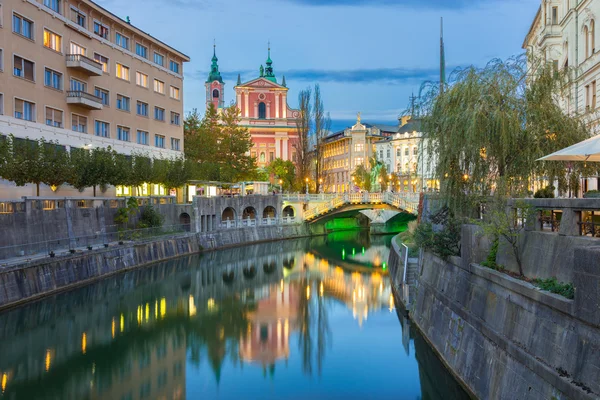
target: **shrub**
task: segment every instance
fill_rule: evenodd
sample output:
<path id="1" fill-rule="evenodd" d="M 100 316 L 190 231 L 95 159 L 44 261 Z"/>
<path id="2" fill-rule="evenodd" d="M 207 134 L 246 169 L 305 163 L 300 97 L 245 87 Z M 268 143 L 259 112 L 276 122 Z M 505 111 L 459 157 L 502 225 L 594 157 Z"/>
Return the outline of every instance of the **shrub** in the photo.
<path id="1" fill-rule="evenodd" d="M 482 266 L 493 269 L 499 271 L 503 271 L 504 267 L 500 265 L 498 265 L 496 261 L 497 257 L 498 250 L 499 244 L 499 239 L 496 237 L 492 244 L 491 248 L 486 260 L 480 264 L 482 265 Z"/>
<path id="2" fill-rule="evenodd" d="M 164 217 L 160 214 L 151 206 L 147 206 L 143 211 L 140 217 L 138 224 L 138 228 L 145 228 L 160 227 L 163 223 Z"/>
<path id="3" fill-rule="evenodd" d="M 536 279 L 532 282 L 541 289 L 553 293 L 561 295 L 569 299 L 574 299 L 574 286 L 570 283 L 559 283 L 555 277 L 547 279 Z"/>
<path id="4" fill-rule="evenodd" d="M 554 198 L 554 190 L 557 189 L 553 186 L 548 186 L 544 188 L 537 190 L 534 194 L 534 198 Z"/>
<path id="5" fill-rule="evenodd" d="M 585 198 L 600 198 L 600 191 L 596 190 L 588 190 L 584 195 Z"/>
<path id="6" fill-rule="evenodd" d="M 451 256 L 456 256 L 460 255 L 461 224 L 457 221 L 453 219 L 449 219 L 440 231 L 434 231 L 432 223 L 421 223 L 415 231 L 414 238 L 417 246 L 426 250 L 431 251 L 444 259 L 446 259 Z"/>

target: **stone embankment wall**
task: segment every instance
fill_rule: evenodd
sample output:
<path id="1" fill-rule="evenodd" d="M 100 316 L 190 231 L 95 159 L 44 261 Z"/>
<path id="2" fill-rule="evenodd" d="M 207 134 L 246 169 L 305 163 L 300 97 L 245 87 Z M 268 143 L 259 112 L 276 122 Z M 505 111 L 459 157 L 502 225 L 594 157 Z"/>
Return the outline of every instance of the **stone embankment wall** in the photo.
<path id="1" fill-rule="evenodd" d="M 260 242 L 288 239 L 311 235 L 305 225 L 291 225 L 287 226 L 264 226 L 222 230 L 209 233 L 187 234 L 152 240 L 145 242 L 127 243 L 97 250 L 81 252 L 60 257 L 42 259 L 26 264 L 0 269 L 0 309 L 12 306 L 44 296 L 83 285 L 113 274 L 172 258 L 198 253 L 204 250 L 218 249 Z"/>
<path id="2" fill-rule="evenodd" d="M 425 253 L 419 271 L 415 299 L 411 309 L 411 318 L 447 366 L 470 392 L 482 399 L 600 399 L 600 247 L 577 249 L 572 255 L 573 263 L 564 267 L 572 269 L 570 274 L 575 287 L 575 299 L 571 300 L 540 290 L 526 282 L 467 261 L 476 252 L 471 245 L 477 241 L 463 229 L 463 258 L 455 257 L 445 261 L 430 253 Z M 396 270 L 397 254 L 390 257 L 390 271 Z"/>

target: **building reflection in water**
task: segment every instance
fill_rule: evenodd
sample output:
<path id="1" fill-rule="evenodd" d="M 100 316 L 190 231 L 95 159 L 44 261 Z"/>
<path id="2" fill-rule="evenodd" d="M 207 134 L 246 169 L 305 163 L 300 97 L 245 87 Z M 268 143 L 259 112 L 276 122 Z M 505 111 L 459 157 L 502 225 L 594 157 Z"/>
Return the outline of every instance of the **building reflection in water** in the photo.
<path id="1" fill-rule="evenodd" d="M 358 243 L 346 258 L 326 256 L 328 244 L 312 240 L 285 242 L 209 254 L 203 257 L 190 257 L 159 264 L 151 268 L 134 271 L 0 315 L 0 397 L 13 400 L 41 398 L 50 399 L 80 398 L 99 399 L 186 399 L 186 365 L 209 365 L 218 383 L 225 358 L 229 358 L 234 366 L 242 362 L 261 365 L 264 371 L 273 375 L 276 363 L 289 359 L 291 352 L 299 352 L 305 374 L 320 373 L 330 337 L 328 313 L 332 301 L 343 302 L 361 326 L 372 311 L 392 307 L 388 277 L 382 268 L 367 268 L 364 255 L 369 253 L 371 246 Z M 387 259 L 382 249 L 371 250 L 372 257 Z"/>

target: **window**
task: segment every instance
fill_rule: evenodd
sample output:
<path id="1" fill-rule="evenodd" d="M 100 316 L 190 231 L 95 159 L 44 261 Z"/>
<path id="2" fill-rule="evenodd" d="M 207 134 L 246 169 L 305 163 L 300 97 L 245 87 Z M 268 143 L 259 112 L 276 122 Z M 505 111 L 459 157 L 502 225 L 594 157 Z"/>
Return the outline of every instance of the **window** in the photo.
<path id="1" fill-rule="evenodd" d="M 174 150 L 179 151 L 180 149 L 180 139 L 172 138 L 171 139 L 171 149 Z"/>
<path id="2" fill-rule="evenodd" d="M 179 100 L 180 98 L 180 89 L 173 86 L 170 86 L 170 97 Z"/>
<path id="3" fill-rule="evenodd" d="M 147 52 L 148 54 L 148 48 L 139 43 L 136 43 L 136 53 L 137 55 L 146 59 L 148 58 Z"/>
<path id="4" fill-rule="evenodd" d="M 72 114 L 72 130 L 74 131 L 83 133 L 87 133 L 87 118 L 76 114 Z"/>
<path id="5" fill-rule="evenodd" d="M 219 91 L 216 89 L 214 89 L 212 93 L 213 98 L 219 98 Z"/>
<path id="6" fill-rule="evenodd" d="M 161 66 L 164 66 L 164 56 L 160 55 L 160 54 L 155 52 L 154 55 L 154 63 L 155 63 Z"/>
<path id="7" fill-rule="evenodd" d="M 269 155 L 269 161 L 272 162 L 274 161 L 274 152 L 270 152 Z"/>
<path id="8" fill-rule="evenodd" d="M 396 155 L 397 157 L 401 157 L 401 149 L 399 148 L 397 148 Z"/>
<path id="9" fill-rule="evenodd" d="M 57 52 L 61 52 L 62 48 L 61 47 L 62 37 L 46 29 L 44 29 L 44 36 L 43 34 L 44 42 L 44 46 L 53 50 Z"/>
<path id="10" fill-rule="evenodd" d="M 360 143 L 356 143 L 358 144 L 355 144 L 355 152 L 364 152 L 364 144 Z"/>
<path id="11" fill-rule="evenodd" d="M 108 73 L 109 71 L 108 66 L 109 60 L 108 58 L 101 55 L 102 54 L 94 53 L 94 60 L 98 62 L 103 65 L 102 66 L 103 72 Z"/>
<path id="12" fill-rule="evenodd" d="M 115 43 L 119 46 L 126 49 L 129 49 L 129 38 L 117 32 L 115 35 Z"/>
<path id="13" fill-rule="evenodd" d="M 594 54 L 595 52 L 595 22 L 596 21 L 592 20 L 590 22 L 590 44 L 591 52 L 590 56 Z"/>
<path id="14" fill-rule="evenodd" d="M 3 54 L 3 49 L 0 49 L 0 71 L 3 71 L 4 70 L 3 59 L 4 61 Z M 0 11 L 1 13 L 1 8 Z"/>
<path id="15" fill-rule="evenodd" d="M 592 96 L 591 99 L 591 106 L 592 110 L 595 110 L 596 108 L 596 89 L 597 89 L 596 85 L 596 81 L 593 81 L 591 85 Z"/>
<path id="16" fill-rule="evenodd" d="M 4 104 L 4 98 L 2 93 L 0 93 L 0 115 L 4 115 L 4 108 L 3 110 Z"/>
<path id="17" fill-rule="evenodd" d="M 117 126 L 117 136 L 118 140 L 130 142 L 130 132 L 129 128 L 124 127 L 120 126 Z"/>
<path id="18" fill-rule="evenodd" d="M 137 101 L 137 115 L 143 116 L 146 117 L 148 116 L 148 104 L 140 101 Z"/>
<path id="19" fill-rule="evenodd" d="M 70 44 L 70 50 L 69 48 L 70 54 L 78 55 L 82 55 L 85 56 L 86 54 L 86 48 L 76 43 L 72 42 Z"/>
<path id="20" fill-rule="evenodd" d="M 164 121 L 165 117 L 164 115 L 165 111 L 165 110 L 159 107 L 155 107 L 155 111 L 154 116 L 155 119 L 160 121 Z"/>
<path id="21" fill-rule="evenodd" d="M 34 70 L 34 63 L 28 60 L 26 60 L 14 54 L 14 75 L 18 77 L 26 79 L 31 81 L 35 81 Z"/>
<path id="22" fill-rule="evenodd" d="M 137 73 L 136 71 L 136 83 L 139 87 L 140 86 L 147 88 L 148 86 L 148 75 L 145 74 L 138 71 Z"/>
<path id="23" fill-rule="evenodd" d="M 380 157 L 378 158 L 383 159 L 383 150 L 381 150 L 380 153 Z"/>
<path id="24" fill-rule="evenodd" d="M 30 20 L 17 14 L 13 14 L 13 32 L 14 32 L 32 40 L 34 40 L 34 23 Z"/>
<path id="25" fill-rule="evenodd" d="M 61 4 L 61 0 L 44 0 L 43 3 L 45 6 L 60 14 L 61 12 L 60 8 Z"/>
<path id="26" fill-rule="evenodd" d="M 129 81 L 130 79 L 129 71 L 129 67 L 127 67 L 121 64 L 117 63 L 116 66 L 116 74 L 118 78 Z"/>
<path id="27" fill-rule="evenodd" d="M 71 6 L 71 21 L 84 28 L 86 28 L 86 15 L 73 6 Z"/>
<path id="28" fill-rule="evenodd" d="M 44 86 L 51 87 L 58 90 L 62 90 L 62 83 L 63 75 L 60 73 L 56 71 L 52 70 L 48 68 L 45 68 L 44 82 Z"/>
<path id="29" fill-rule="evenodd" d="M 364 159 L 362 157 L 358 157 L 356 158 L 355 159 L 355 166 L 363 165 L 364 163 Z"/>
<path id="30" fill-rule="evenodd" d="M 15 118 L 35 122 L 35 104 L 24 100 L 19 99 L 15 99 L 15 103 L 14 116 Z"/>
<path id="31" fill-rule="evenodd" d="M 170 61 L 169 66 L 169 67 L 172 72 L 179 73 L 179 63 L 178 63 L 174 61 Z"/>
<path id="32" fill-rule="evenodd" d="M 46 125 L 55 127 L 62 128 L 63 120 L 63 111 L 55 109 L 50 107 L 46 107 Z"/>
<path id="33" fill-rule="evenodd" d="M 108 39 L 109 33 L 109 28 L 97 21 L 94 21 L 94 33 L 99 36 L 103 37 L 104 39 Z"/>
<path id="34" fill-rule="evenodd" d="M 418 153 L 418 149 L 415 145 L 415 147 L 413 147 L 413 154 L 415 157 Z"/>
<path id="35" fill-rule="evenodd" d="M 165 146 L 165 137 L 157 134 L 156 136 L 155 134 L 155 147 L 162 148 L 166 147 Z"/>
<path id="36" fill-rule="evenodd" d="M 386 153 L 388 159 L 389 158 L 391 157 L 391 150 L 389 149 L 387 149 L 387 155 Z"/>
<path id="37" fill-rule="evenodd" d="M 95 134 L 96 136 L 105 137 L 110 137 L 110 126 L 108 123 L 101 121 L 96 120 L 95 123 Z"/>
<path id="38" fill-rule="evenodd" d="M 154 91 L 159 93 L 164 94 L 164 82 L 154 79 Z"/>
<path id="39" fill-rule="evenodd" d="M 138 130 L 137 133 L 137 143 L 140 144 L 144 145 L 148 145 L 149 140 L 149 133 L 147 132 Z"/>
<path id="40" fill-rule="evenodd" d="M 180 115 L 179 113 L 171 112 L 171 124 L 180 126 Z"/>
<path id="41" fill-rule="evenodd" d="M 260 102 L 258 106 L 258 118 L 261 119 L 266 119 L 266 106 L 264 102 Z"/>
<path id="42" fill-rule="evenodd" d="M 557 6 L 553 6 L 551 12 L 551 19 L 552 17 L 551 24 L 553 25 L 557 25 L 558 23 L 558 8 Z"/>
<path id="43" fill-rule="evenodd" d="M 117 100 L 116 105 L 117 109 L 130 112 L 130 98 L 122 95 L 117 95 Z"/>
<path id="44" fill-rule="evenodd" d="M 109 93 L 107 90 L 99 88 L 100 87 L 95 87 L 95 96 L 100 98 L 102 100 L 102 104 L 106 106 L 109 106 Z"/>
<path id="45" fill-rule="evenodd" d="M 405 156 L 409 156 L 409 151 L 408 147 L 406 147 L 404 153 L 406 154 L 404 154 Z"/>

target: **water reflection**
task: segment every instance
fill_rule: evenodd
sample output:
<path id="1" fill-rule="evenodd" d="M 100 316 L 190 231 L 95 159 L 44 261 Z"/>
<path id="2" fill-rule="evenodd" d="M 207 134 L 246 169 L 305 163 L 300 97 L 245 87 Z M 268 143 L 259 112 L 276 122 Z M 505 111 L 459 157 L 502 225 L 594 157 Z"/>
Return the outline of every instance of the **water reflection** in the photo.
<path id="1" fill-rule="evenodd" d="M 411 398 L 423 395 L 430 399 L 431 390 L 422 390 L 420 383 L 444 372 L 442 368 L 428 368 L 422 372 L 410 350 L 414 346 L 410 329 L 399 326 L 385 264 L 389 250 L 389 238 L 373 237 L 356 232 L 320 238 L 272 243 L 184 258 L 131 272 L 0 315 L 0 399 L 137 399 L 232 398 L 347 398 L 362 392 L 365 398 Z M 402 372 L 407 384 L 400 387 L 384 378 L 390 369 Z M 355 376 L 352 382 L 341 383 L 350 376 Z M 357 376 L 357 367 L 365 368 Z"/>

